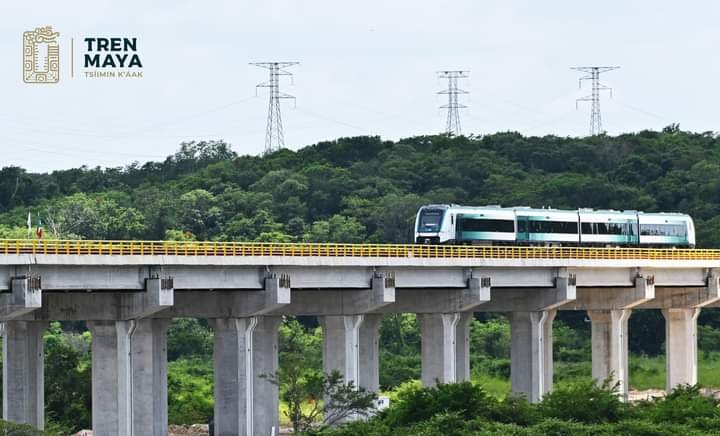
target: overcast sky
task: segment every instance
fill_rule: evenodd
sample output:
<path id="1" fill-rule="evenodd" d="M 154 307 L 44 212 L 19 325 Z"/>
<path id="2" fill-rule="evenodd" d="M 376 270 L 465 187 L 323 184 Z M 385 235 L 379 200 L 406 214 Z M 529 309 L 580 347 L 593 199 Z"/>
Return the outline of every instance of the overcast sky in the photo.
<path id="1" fill-rule="evenodd" d="M 589 128 L 589 103 L 575 109 L 575 99 L 590 92 L 578 89 L 578 74 L 568 68 L 577 65 L 620 65 L 622 69 L 607 74 L 602 81 L 615 90 L 602 101 L 603 123 L 610 134 L 660 128 L 677 121 L 683 129 L 699 131 L 718 130 L 720 3 L 715 1 L 616 0 L 594 1 L 568 0 L 392 0 L 178 1 L 39 0 L 0 2 L 0 166 L 18 165 L 37 172 L 83 165 L 118 166 L 135 161 L 159 160 L 174 152 L 182 140 L 225 139 L 240 154 L 257 154 L 263 150 L 267 109 L 267 91 L 254 86 L 267 79 L 267 72 L 247 64 L 262 61 L 301 61 L 294 69 L 294 82 L 282 81 L 282 90 L 297 97 L 296 106 L 283 100 L 282 112 L 287 146 L 293 149 L 342 136 L 377 135 L 390 139 L 440 132 L 445 126 L 444 99 L 435 93 L 446 85 L 434 75 L 439 69 L 468 69 L 471 77 L 461 83 L 470 94 L 461 100 L 470 107 L 461 116 L 464 133 L 484 134 L 513 129 L 529 135 L 586 135 Z M 136 80 L 69 78 L 68 42 L 88 36 L 136 36 L 145 78 Z M 57 85 L 27 85 L 21 79 L 22 32 L 49 24 L 62 35 L 62 79 Z"/>

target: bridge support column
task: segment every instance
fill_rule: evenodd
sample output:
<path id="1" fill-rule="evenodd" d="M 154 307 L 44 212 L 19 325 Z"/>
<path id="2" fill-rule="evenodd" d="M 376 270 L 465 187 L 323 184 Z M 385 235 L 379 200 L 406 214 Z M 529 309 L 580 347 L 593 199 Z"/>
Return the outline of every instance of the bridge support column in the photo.
<path id="1" fill-rule="evenodd" d="M 129 335 L 130 345 L 130 385 L 132 435 L 144 434 L 156 436 L 167 436 L 168 428 L 167 357 L 167 332 L 171 319 L 141 319 L 134 321 L 130 321 Z M 125 332 L 124 325 L 120 333 Z"/>
<path id="2" fill-rule="evenodd" d="M 231 318 L 215 319 L 211 321 L 214 329 L 214 375 L 215 403 L 214 414 L 215 436 L 235 435 L 250 436 L 257 434 L 271 434 L 274 428 L 276 435 L 279 429 L 279 396 L 277 386 L 269 381 L 264 375 L 275 375 L 278 368 L 278 337 L 279 317 L 260 316 L 247 318 Z"/>
<path id="3" fill-rule="evenodd" d="M 131 435 L 131 412 L 130 363 L 130 331 L 133 325 L 133 321 L 88 321 L 87 325 L 92 335 L 92 429 L 95 434 L 100 436 L 111 435 Z"/>
<path id="4" fill-rule="evenodd" d="M 611 383 L 619 383 L 618 392 L 623 400 L 627 400 L 628 388 L 628 320 L 631 313 L 631 309 L 618 309 L 614 310 L 591 310 L 587 312 L 592 324 L 591 336 L 592 352 L 592 376 L 599 384 L 611 377 Z"/>
<path id="5" fill-rule="evenodd" d="M 551 390 L 553 381 L 553 357 L 552 324 L 556 314 L 556 310 L 535 311 L 511 312 L 509 316 L 511 328 L 511 385 L 513 393 L 525 395 L 530 402 L 539 402 L 544 394 Z"/>
<path id="6" fill-rule="evenodd" d="M 3 419 L 12 422 L 28 424 L 40 429 L 44 429 L 44 366 L 43 333 L 49 323 L 42 321 L 9 321 L 5 323 L 3 339 Z"/>
<path id="7" fill-rule="evenodd" d="M 668 391 L 683 383 L 693 385 L 697 383 L 698 374 L 697 365 L 697 319 L 700 312 L 700 308 L 669 308 L 662 311 L 666 321 L 666 387 Z"/>
<path id="8" fill-rule="evenodd" d="M 377 314 L 365 314 L 361 315 L 335 316 L 325 316 L 321 318 L 324 342 L 323 347 L 323 368 L 326 373 L 336 370 L 342 374 L 345 382 L 351 382 L 370 391 L 377 391 L 379 387 L 379 353 L 378 349 L 379 327 L 382 316 Z"/>
<path id="9" fill-rule="evenodd" d="M 422 382 L 424 386 L 432 386 L 438 383 L 454 383 L 469 379 L 469 325 L 473 315 L 471 311 L 461 313 L 425 314 L 418 315 L 421 331 Z"/>

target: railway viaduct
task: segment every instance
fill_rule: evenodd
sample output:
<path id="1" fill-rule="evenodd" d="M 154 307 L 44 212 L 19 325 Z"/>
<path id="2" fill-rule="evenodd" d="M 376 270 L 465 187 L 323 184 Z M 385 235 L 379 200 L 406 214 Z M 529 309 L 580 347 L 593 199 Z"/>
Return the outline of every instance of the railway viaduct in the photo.
<path id="1" fill-rule="evenodd" d="M 632 310 L 661 309 L 666 319 L 667 387 L 697 382 L 697 318 L 701 308 L 720 305 L 720 250 L 684 250 L 512 247 L 458 247 L 403 245 L 270 244 L 67 241 L 0 241 L 0 318 L 3 322 L 3 418 L 42 427 L 44 420 L 43 332 L 50 320 L 83 320 L 92 333 L 92 425 L 95 435 L 167 435 L 167 371 L 166 332 L 172 317 L 208 317 L 214 330 L 215 418 L 216 435 L 269 435 L 278 425 L 278 388 L 261 376 L 278 368 L 278 325 L 284 315 L 318 315 L 324 332 L 324 369 L 337 369 L 350 381 L 371 390 L 378 389 L 378 327 L 383 314 L 403 312 L 419 314 L 422 340 L 422 382 L 429 385 L 469 379 L 469 325 L 473 312 L 506 312 L 511 324 L 511 389 L 537 402 L 553 384 L 552 323 L 558 310 L 586 310 L 592 323 L 592 376 L 600 380 L 612 375 L 626 396 L 628 387 L 628 319 Z"/>

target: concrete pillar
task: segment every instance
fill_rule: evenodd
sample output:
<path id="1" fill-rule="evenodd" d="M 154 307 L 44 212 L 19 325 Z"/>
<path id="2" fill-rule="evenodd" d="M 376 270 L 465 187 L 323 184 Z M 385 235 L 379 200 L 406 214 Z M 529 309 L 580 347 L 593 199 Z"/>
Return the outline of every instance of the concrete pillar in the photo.
<path id="1" fill-rule="evenodd" d="M 698 373 L 697 366 L 697 319 L 700 313 L 700 308 L 670 308 L 662 311 L 666 321 L 666 387 L 668 391 L 681 384 L 697 384 Z"/>
<path id="2" fill-rule="evenodd" d="M 546 311 L 518 312 L 510 312 L 509 316 L 511 327 L 511 385 L 513 393 L 525 395 L 530 402 L 539 402 L 543 395 L 551 390 L 553 381 L 553 357 L 552 324 L 556 314 L 556 310 L 544 310 Z"/>
<path id="3" fill-rule="evenodd" d="M 87 325 L 92 335 L 92 426 L 93 434 L 98 436 L 131 435 L 131 404 L 130 338 L 129 334 L 134 324 L 134 321 L 88 321 Z"/>
<path id="4" fill-rule="evenodd" d="M 281 321 L 281 317 L 264 316 L 259 318 L 253 337 L 253 373 L 254 379 L 253 392 L 254 396 L 253 415 L 253 423 L 254 433 L 247 434 L 272 435 L 274 430 L 275 435 L 279 434 L 279 393 L 278 386 L 272 383 L 264 376 L 276 374 L 279 367 L 278 327 Z"/>
<path id="5" fill-rule="evenodd" d="M 366 314 L 362 315 L 336 316 L 325 316 L 320 318 L 323 331 L 323 370 L 327 373 L 337 370 L 342 374 L 345 381 L 352 382 L 357 386 L 361 386 L 370 391 L 377 391 L 379 387 L 379 356 L 378 344 L 381 315 L 373 314 Z"/>
<path id="6" fill-rule="evenodd" d="M 615 310 L 593 310 L 587 311 L 591 321 L 592 371 L 592 376 L 599 384 L 611 377 L 611 383 L 618 383 L 618 392 L 623 400 L 627 399 L 629 381 L 628 360 L 628 320 L 631 313 L 631 309 L 619 309 Z"/>
<path id="7" fill-rule="evenodd" d="M 167 330 L 170 323 L 170 319 L 141 319 L 133 321 L 129 321 L 130 325 L 120 324 L 119 332 L 122 336 L 127 331 L 130 343 L 130 365 L 129 382 L 131 404 L 130 408 L 132 431 L 132 435 L 141 435 L 166 436 L 168 432 L 167 354 Z"/>
<path id="8" fill-rule="evenodd" d="M 277 386 L 268 380 L 267 375 L 274 375 L 278 368 L 278 329 L 280 317 L 259 316 L 248 318 L 228 318 L 211 320 L 214 331 L 214 385 L 215 399 L 214 416 L 215 436 L 237 435 L 250 436 L 257 434 L 271 434 L 274 428 L 276 435 L 279 429 L 279 396 Z"/>
<path id="9" fill-rule="evenodd" d="M 382 319 L 382 315 L 376 314 L 366 314 L 360 327 L 359 342 L 359 358 L 360 362 L 359 369 L 359 380 L 358 385 L 372 392 L 378 392 L 380 388 L 379 383 L 379 330 Z"/>
<path id="10" fill-rule="evenodd" d="M 39 429 L 44 429 L 44 366 L 43 333 L 49 323 L 42 321 L 9 321 L 5 323 L 3 339 L 3 419 L 12 422 L 28 424 Z"/>
<path id="11" fill-rule="evenodd" d="M 463 313 L 423 314 L 418 315 L 421 331 L 422 382 L 424 386 L 432 386 L 438 383 L 453 383 L 469 379 L 469 325 L 472 318 L 472 312 Z"/>

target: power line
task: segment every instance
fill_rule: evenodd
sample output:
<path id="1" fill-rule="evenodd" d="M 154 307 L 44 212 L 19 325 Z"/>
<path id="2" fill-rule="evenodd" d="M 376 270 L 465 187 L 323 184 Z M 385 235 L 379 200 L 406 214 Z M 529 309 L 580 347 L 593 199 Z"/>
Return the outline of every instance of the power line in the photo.
<path id="1" fill-rule="evenodd" d="M 461 127 L 459 114 L 459 110 L 468 107 L 458 102 L 458 94 L 468 94 L 468 92 L 458 88 L 458 79 L 469 77 L 469 71 L 465 70 L 451 70 L 447 71 L 438 71 L 437 73 L 439 78 L 448 80 L 448 88 L 437 92 L 442 95 L 448 95 L 448 103 L 439 107 L 442 109 L 447 109 L 447 117 L 445 133 L 449 135 L 453 135 L 457 136 L 461 135 Z"/>
<path id="2" fill-rule="evenodd" d="M 612 98 L 612 88 L 606 86 L 600 83 L 600 74 L 614 70 L 619 69 L 619 66 L 593 66 L 589 67 L 571 67 L 571 69 L 587 74 L 579 79 L 579 86 L 581 89 L 583 80 L 590 80 L 592 85 L 591 95 L 576 99 L 576 110 L 580 101 L 591 101 L 591 110 L 590 133 L 592 136 L 604 133 L 600 108 L 600 91 L 609 91 Z"/>
<path id="3" fill-rule="evenodd" d="M 285 147 L 284 141 L 284 137 L 280 107 L 280 99 L 296 99 L 291 95 L 279 92 L 279 82 L 280 76 L 292 76 L 292 74 L 285 69 L 300 63 L 298 62 L 261 62 L 259 63 L 250 63 L 252 65 L 269 70 L 269 81 L 256 85 L 256 89 L 259 87 L 265 87 L 270 88 L 269 102 L 265 143 L 265 153 L 267 154 Z"/>

